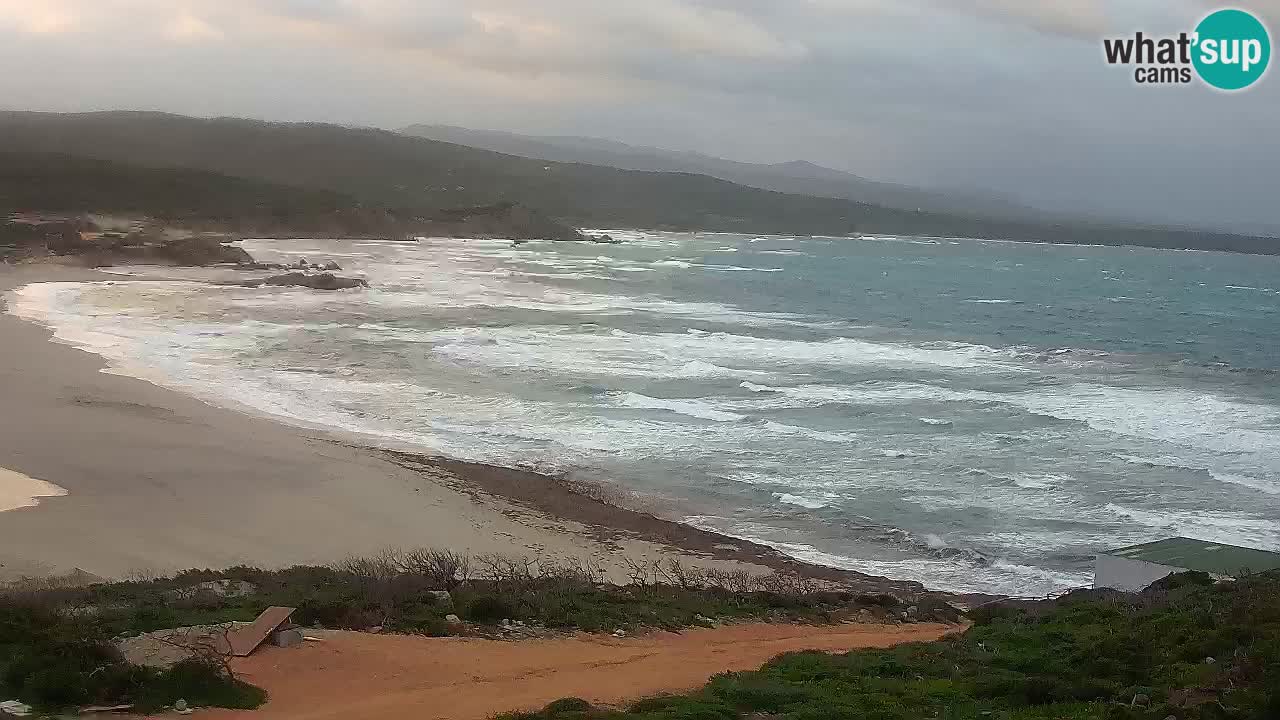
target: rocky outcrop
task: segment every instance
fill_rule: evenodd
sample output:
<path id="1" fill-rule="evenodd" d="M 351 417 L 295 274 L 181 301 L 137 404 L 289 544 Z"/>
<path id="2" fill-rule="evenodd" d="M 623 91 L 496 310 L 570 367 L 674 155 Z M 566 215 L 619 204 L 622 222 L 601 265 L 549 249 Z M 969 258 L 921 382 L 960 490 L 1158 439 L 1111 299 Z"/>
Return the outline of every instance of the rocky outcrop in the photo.
<path id="1" fill-rule="evenodd" d="M 242 286 L 254 288 L 264 286 L 295 286 L 321 290 L 338 290 L 369 286 L 364 279 L 338 276 L 328 272 L 316 274 L 310 274 L 302 272 L 291 272 L 258 280 L 243 282 Z"/>
<path id="2" fill-rule="evenodd" d="M 142 245 L 143 255 L 150 254 L 178 265 L 204 266 L 218 264 L 248 265 L 255 261 L 243 248 L 227 244 L 229 238 L 213 235 L 198 235 L 161 241 L 158 245 Z"/>
<path id="3" fill-rule="evenodd" d="M 327 261 L 323 263 L 309 263 L 306 258 L 301 258 L 294 264 L 285 266 L 285 265 L 277 266 L 285 269 L 307 271 L 335 271 L 343 269 L 338 263 L 332 260 Z"/>
<path id="4" fill-rule="evenodd" d="M 92 266 L 104 266 L 122 263 L 158 264 L 184 266 L 205 266 L 219 264 L 252 265 L 255 261 L 244 249 L 231 244 L 234 238 L 222 233 L 197 233 L 165 227 L 153 221 L 143 220 L 135 221 L 126 229 L 106 229 L 98 227 L 88 216 L 68 217 L 39 213 L 14 214 L 5 222 L 0 221 L 0 243 L 23 251 L 23 256 L 35 259 L 47 255 L 70 256 Z"/>

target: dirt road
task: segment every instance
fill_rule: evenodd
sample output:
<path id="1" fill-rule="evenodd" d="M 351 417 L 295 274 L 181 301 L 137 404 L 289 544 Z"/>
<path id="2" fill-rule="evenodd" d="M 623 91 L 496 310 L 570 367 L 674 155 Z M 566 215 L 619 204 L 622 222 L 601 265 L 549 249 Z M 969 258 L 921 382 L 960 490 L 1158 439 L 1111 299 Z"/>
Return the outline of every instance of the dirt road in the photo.
<path id="1" fill-rule="evenodd" d="M 919 624 L 898 626 L 858 625 L 811 627 L 788 625 L 746 625 L 626 638 L 581 635 L 569 638 L 517 642 L 448 638 L 438 639 L 336 632 L 326 634 L 326 640 L 288 649 L 265 647 L 236 665 L 245 679 L 268 690 L 271 701 L 255 712 L 203 711 L 199 716 L 208 720 L 379 720 L 390 718 L 481 720 L 503 711 L 536 709 L 555 699 L 574 695 L 598 703 L 616 703 L 660 693 L 694 689 L 722 671 L 753 669 L 780 653 L 806 649 L 838 651 L 936 639 L 953 628 L 943 625 Z"/>

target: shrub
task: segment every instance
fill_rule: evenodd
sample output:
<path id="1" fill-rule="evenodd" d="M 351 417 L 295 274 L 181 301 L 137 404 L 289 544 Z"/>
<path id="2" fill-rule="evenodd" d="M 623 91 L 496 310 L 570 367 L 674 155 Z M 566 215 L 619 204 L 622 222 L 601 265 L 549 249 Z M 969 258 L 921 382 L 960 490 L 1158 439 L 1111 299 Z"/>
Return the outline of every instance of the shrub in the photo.
<path id="1" fill-rule="evenodd" d="M 0 695 L 19 698 L 37 707 L 54 710 L 91 704 L 134 704 L 142 710 L 156 709 L 181 698 L 200 705 L 249 709 L 260 705 L 266 697 L 262 691 L 235 679 L 226 668 L 214 662 L 192 660 L 177 664 L 164 672 L 127 663 L 109 641 L 100 619 L 60 614 L 51 607 L 0 600 L 0 657 L 7 657 L 0 680 Z"/>
<path id="2" fill-rule="evenodd" d="M 544 714 L 550 714 L 572 712 L 584 712 L 592 710 L 592 705 L 587 701 L 580 698 L 572 697 L 559 699 L 548 704 L 543 710 Z"/>
<path id="3" fill-rule="evenodd" d="M 191 705 L 240 709 L 254 709 L 266 701 L 266 693 L 260 689 L 236 679 L 219 664 L 199 659 L 192 659 L 180 662 L 158 675 L 141 690 L 138 705 L 148 708 L 156 708 L 168 705 L 182 697 Z"/>
<path id="4" fill-rule="evenodd" d="M 510 602 L 499 596 L 492 594 L 481 594 L 470 599 L 466 607 L 466 619 L 481 623 L 491 623 L 510 618 L 516 615 L 515 609 Z"/>

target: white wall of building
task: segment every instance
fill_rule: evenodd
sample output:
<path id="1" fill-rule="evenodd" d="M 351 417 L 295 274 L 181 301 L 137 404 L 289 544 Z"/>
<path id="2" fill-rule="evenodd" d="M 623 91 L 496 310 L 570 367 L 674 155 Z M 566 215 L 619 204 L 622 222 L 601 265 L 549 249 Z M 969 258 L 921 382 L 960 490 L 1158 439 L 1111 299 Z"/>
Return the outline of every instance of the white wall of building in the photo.
<path id="1" fill-rule="evenodd" d="M 1108 588 L 1132 592 L 1141 591 L 1157 580 L 1172 574 L 1185 571 L 1185 569 L 1115 556 L 1101 555 L 1096 556 L 1094 588 Z"/>

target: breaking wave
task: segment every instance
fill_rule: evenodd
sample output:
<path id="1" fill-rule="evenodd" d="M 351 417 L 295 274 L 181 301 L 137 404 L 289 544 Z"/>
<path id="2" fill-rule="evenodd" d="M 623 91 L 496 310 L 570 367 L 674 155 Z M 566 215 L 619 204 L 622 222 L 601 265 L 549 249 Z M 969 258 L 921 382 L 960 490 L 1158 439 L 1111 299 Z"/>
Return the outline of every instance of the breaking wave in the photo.
<path id="1" fill-rule="evenodd" d="M 1116 249 L 1065 250 L 984 245 L 970 266 L 972 241 L 905 239 L 859 245 L 857 263 L 842 256 L 851 241 L 605 230 L 624 246 L 489 242 L 251 241 L 247 249 L 266 261 L 335 258 L 374 287 L 338 294 L 209 286 L 209 270 L 182 270 L 186 282 L 51 283 L 29 286 L 9 296 L 11 312 L 51 325 L 57 337 L 107 356 L 114 370 L 292 421 L 359 434 L 364 441 L 418 447 L 473 460 L 588 472 L 640 493 L 654 492 L 669 506 L 706 510 L 717 530 L 765 541 L 797 557 L 951 589 L 1031 594 L 1080 584 L 1092 551 L 1177 534 L 1262 547 L 1280 546 L 1280 408 L 1265 350 L 1278 340 L 1259 304 L 1270 277 L 1248 264 L 1215 281 L 1203 267 L 1182 267 L 1190 289 L 1236 305 L 1210 309 L 1161 287 L 1160 304 L 1107 299 L 1154 297 L 1141 280 L 1144 258 Z M 1220 324 L 1198 326 L 1212 352 L 1181 351 L 1201 339 L 1193 332 L 1171 340 L 1153 317 Z M 1045 278 L 1071 275 L 1069 302 L 1063 305 L 1043 293 Z M 993 252 L 1018 259 L 994 290 L 987 272 Z M 945 292 L 904 295 L 913 280 Z M 1257 366 L 1258 373 L 1223 373 L 1222 368 Z M 1099 263 L 1112 270 L 1098 286 Z"/>

